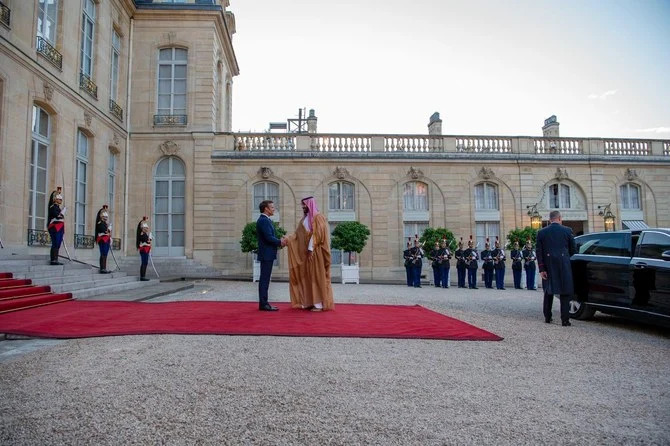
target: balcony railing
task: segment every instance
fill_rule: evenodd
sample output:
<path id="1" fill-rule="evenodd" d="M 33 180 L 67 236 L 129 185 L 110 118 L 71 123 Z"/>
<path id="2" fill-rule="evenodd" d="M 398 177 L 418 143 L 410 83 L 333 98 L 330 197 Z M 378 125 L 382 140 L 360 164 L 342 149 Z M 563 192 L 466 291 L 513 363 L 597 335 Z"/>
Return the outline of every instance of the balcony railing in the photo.
<path id="1" fill-rule="evenodd" d="M 441 137 L 427 136 L 384 136 L 384 152 L 439 152 L 443 151 L 443 141 Z"/>
<path id="2" fill-rule="evenodd" d="M 114 100 L 110 99 L 109 108 L 110 106 L 110 112 L 116 117 L 120 120 L 123 121 L 123 110 Z"/>
<path id="3" fill-rule="evenodd" d="M 512 150 L 512 145 L 511 138 L 499 137 L 458 137 L 456 146 L 458 152 L 490 153 L 510 153 Z"/>
<path id="4" fill-rule="evenodd" d="M 89 76 L 83 73 L 80 73 L 80 88 L 87 92 L 91 96 L 95 99 L 97 99 L 97 94 L 98 88 L 96 84 L 92 80 Z"/>
<path id="5" fill-rule="evenodd" d="M 534 143 L 535 153 L 540 154 L 565 154 L 569 155 L 578 154 L 582 153 L 581 141 L 574 139 L 548 138 L 535 138 Z"/>
<path id="6" fill-rule="evenodd" d="M 664 142 L 663 151 L 664 156 L 670 156 L 670 142 Z"/>
<path id="7" fill-rule="evenodd" d="M 40 246 L 47 246 L 51 245 L 51 240 L 49 232 L 42 230 L 28 229 L 27 238 L 27 246 L 33 246 L 37 245 Z"/>
<path id="8" fill-rule="evenodd" d="M 95 237 L 92 235 L 74 234 L 74 249 L 82 248 L 91 249 L 95 247 Z"/>
<path id="9" fill-rule="evenodd" d="M 605 140 L 604 143 L 606 155 L 640 156 L 650 155 L 648 142 L 644 141 L 616 140 Z"/>
<path id="10" fill-rule="evenodd" d="M 158 114 L 160 115 L 154 115 L 154 126 L 187 126 L 187 115 L 164 115 Z"/>
<path id="11" fill-rule="evenodd" d="M 40 36 L 37 36 L 37 53 L 49 61 L 53 65 L 57 68 L 62 71 L 62 56 L 47 40 Z"/>
<path id="12" fill-rule="evenodd" d="M 310 138 L 310 146 L 313 151 L 328 152 L 366 152 L 371 150 L 371 137 L 358 135 L 324 135 L 322 136 L 315 136 Z"/>
<path id="13" fill-rule="evenodd" d="M 9 8 L 1 2 L 0 3 L 0 22 L 4 25 L 9 28 L 10 26 L 10 20 L 11 12 L 10 8 Z"/>
<path id="14" fill-rule="evenodd" d="M 261 133 L 256 134 L 252 133 L 250 134 L 235 136 L 234 142 L 236 150 L 269 151 L 290 151 L 295 150 L 295 136 L 287 135 L 280 135 L 276 136 L 271 134 Z"/>

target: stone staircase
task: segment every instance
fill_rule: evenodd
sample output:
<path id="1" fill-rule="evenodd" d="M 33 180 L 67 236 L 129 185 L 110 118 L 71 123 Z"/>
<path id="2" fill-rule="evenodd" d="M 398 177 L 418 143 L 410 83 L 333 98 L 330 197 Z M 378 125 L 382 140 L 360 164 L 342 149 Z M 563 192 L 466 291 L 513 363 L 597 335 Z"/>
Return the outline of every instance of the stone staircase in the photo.
<path id="1" fill-rule="evenodd" d="M 99 274 L 98 268 L 75 262 L 70 262 L 66 259 L 61 259 L 62 265 L 49 265 L 49 258 L 45 255 L 1 255 L 0 260 L 0 272 L 11 272 L 14 278 L 23 279 L 31 279 L 33 285 L 49 285 L 53 293 L 71 293 L 75 299 L 84 299 L 96 296 L 121 292 L 127 290 L 140 289 L 158 283 L 158 280 L 140 281 L 138 276 L 119 271 L 109 274 Z"/>
<path id="2" fill-rule="evenodd" d="M 222 271 L 201 264 L 194 260 L 183 257 L 153 257 L 153 261 L 161 280 L 170 279 L 212 279 L 223 278 Z M 140 266 L 140 260 L 139 256 L 117 257 L 121 271 L 131 274 L 139 274 Z M 150 263 L 147 269 L 147 277 L 152 279 L 157 278 Z M 108 260 L 108 266 L 111 261 Z"/>

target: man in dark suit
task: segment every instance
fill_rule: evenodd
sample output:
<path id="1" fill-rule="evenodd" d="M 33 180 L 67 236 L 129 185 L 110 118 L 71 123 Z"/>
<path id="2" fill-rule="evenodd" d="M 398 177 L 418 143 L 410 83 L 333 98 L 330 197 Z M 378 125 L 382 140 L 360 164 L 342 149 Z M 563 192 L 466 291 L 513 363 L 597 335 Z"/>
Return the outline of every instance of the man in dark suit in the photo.
<path id="1" fill-rule="evenodd" d="M 576 251 L 574 237 L 570 228 L 562 226 L 562 219 L 559 211 L 551 211 L 550 216 L 550 225 L 539 231 L 537 235 L 536 250 L 536 256 L 538 261 L 540 274 L 543 280 L 544 298 L 543 310 L 546 323 L 551 323 L 552 317 L 552 307 L 554 295 L 560 295 L 560 301 L 562 326 L 570 326 L 569 317 L 569 303 L 574 290 L 570 258 Z"/>
<path id="2" fill-rule="evenodd" d="M 256 230 L 258 242 L 258 252 L 257 257 L 260 263 L 259 294 L 259 311 L 278 311 L 278 308 L 269 304 L 268 299 L 268 290 L 274 261 L 276 257 L 277 248 L 285 245 L 284 239 L 281 240 L 276 237 L 274 227 L 270 218 L 274 213 L 275 209 L 273 201 L 267 200 L 260 203 L 259 208 L 261 214 L 256 223 Z"/>

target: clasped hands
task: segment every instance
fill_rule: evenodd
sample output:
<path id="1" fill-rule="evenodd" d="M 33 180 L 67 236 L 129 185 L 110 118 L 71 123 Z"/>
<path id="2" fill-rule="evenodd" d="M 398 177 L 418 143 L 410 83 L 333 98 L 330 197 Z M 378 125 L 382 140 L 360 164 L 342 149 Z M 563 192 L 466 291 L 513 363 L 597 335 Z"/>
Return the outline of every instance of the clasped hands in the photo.
<path id="1" fill-rule="evenodd" d="M 288 239 L 286 237 L 282 237 L 280 240 L 280 247 L 285 247 L 288 243 Z"/>

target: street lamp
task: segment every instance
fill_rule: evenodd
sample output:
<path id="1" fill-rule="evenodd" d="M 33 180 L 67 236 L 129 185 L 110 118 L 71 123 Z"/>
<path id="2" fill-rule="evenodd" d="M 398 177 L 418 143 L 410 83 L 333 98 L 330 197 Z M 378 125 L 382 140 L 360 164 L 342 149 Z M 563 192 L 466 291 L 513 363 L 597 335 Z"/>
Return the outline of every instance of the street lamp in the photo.
<path id="1" fill-rule="evenodd" d="M 605 231 L 615 231 L 615 223 L 616 219 L 615 215 L 610 211 L 611 203 L 604 206 L 598 206 L 599 211 L 600 210 L 598 215 L 603 217 L 605 229 Z"/>
<path id="2" fill-rule="evenodd" d="M 537 203 L 533 204 L 534 205 L 527 206 L 528 212 L 526 213 L 530 216 L 531 228 L 537 230 L 541 228 L 542 222 L 542 218 L 537 209 Z"/>

